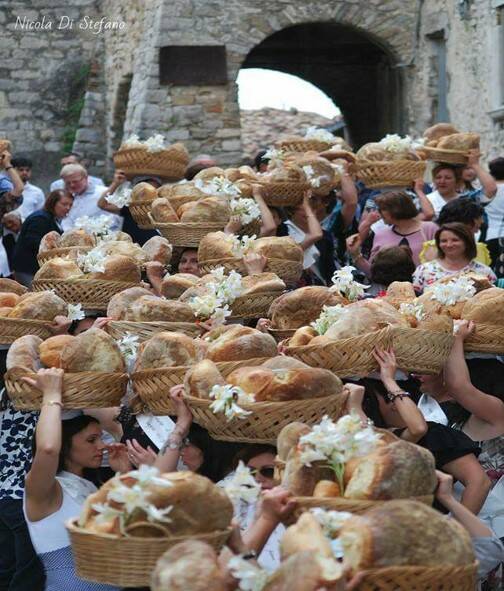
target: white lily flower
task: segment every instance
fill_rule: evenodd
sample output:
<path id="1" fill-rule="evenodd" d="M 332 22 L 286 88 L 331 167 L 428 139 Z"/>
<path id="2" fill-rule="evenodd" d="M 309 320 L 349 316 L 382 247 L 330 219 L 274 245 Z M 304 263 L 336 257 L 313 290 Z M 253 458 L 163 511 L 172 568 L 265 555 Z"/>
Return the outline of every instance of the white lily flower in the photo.
<path id="1" fill-rule="evenodd" d="M 425 140 L 418 139 L 414 139 L 407 134 L 404 138 L 397 134 L 387 134 L 379 143 L 385 150 L 394 153 L 406 152 L 413 151 L 417 148 L 423 146 Z"/>
<path id="2" fill-rule="evenodd" d="M 210 317 L 210 320 L 212 320 L 213 326 L 216 327 L 225 324 L 226 320 L 232 313 L 227 304 L 220 308 L 216 308 Z"/>
<path id="3" fill-rule="evenodd" d="M 141 487 L 151 484 L 161 487 L 169 488 L 173 486 L 173 483 L 166 479 L 161 477 L 161 473 L 157 467 L 142 464 L 138 469 L 127 473 L 129 477 L 134 478 Z"/>
<path id="4" fill-rule="evenodd" d="M 327 510 L 317 507 L 310 510 L 321 526 L 326 536 L 330 538 L 337 536 L 344 522 L 353 516 L 352 513 L 341 511 Z"/>
<path id="5" fill-rule="evenodd" d="M 149 503 L 144 509 L 147 515 L 148 521 L 153 522 L 169 523 L 173 520 L 167 515 L 173 510 L 173 506 L 169 506 L 163 509 L 160 509 Z"/>
<path id="6" fill-rule="evenodd" d="M 411 302 L 404 302 L 400 304 L 399 312 L 405 316 L 410 316 L 415 317 L 417 321 L 421 321 L 425 317 L 425 313 L 423 304 L 419 303 Z"/>
<path id="7" fill-rule="evenodd" d="M 155 135 L 148 138 L 143 144 L 143 145 L 147 147 L 147 151 L 153 153 L 162 151 L 165 147 L 165 140 L 163 135 L 159 134 L 155 134 Z"/>
<path id="8" fill-rule="evenodd" d="M 266 584 L 269 577 L 269 573 L 240 556 L 233 556 L 228 562 L 228 567 L 232 575 L 238 582 L 238 588 L 242 591 L 262 591 Z"/>
<path id="9" fill-rule="evenodd" d="M 231 199 L 230 204 L 233 216 L 239 216 L 242 224 L 250 224 L 252 221 L 261 217 L 260 209 L 256 201 L 250 198 L 240 198 L 238 199 Z"/>
<path id="10" fill-rule="evenodd" d="M 135 359 L 137 355 L 139 344 L 139 336 L 131 333 L 127 332 L 125 336 L 118 340 L 117 343 L 121 351 L 121 353 L 127 362 L 129 362 Z"/>
<path id="11" fill-rule="evenodd" d="M 324 305 L 318 319 L 310 324 L 320 335 L 324 335 L 327 331 L 334 323 L 340 319 L 345 312 L 344 307 L 340 304 L 336 304 L 338 305 L 330 306 Z"/>
<path id="12" fill-rule="evenodd" d="M 269 148 L 262 157 L 263 160 L 269 160 L 270 163 L 277 165 L 282 165 L 284 159 L 286 155 L 284 151 L 274 148 Z"/>
<path id="13" fill-rule="evenodd" d="M 352 266 L 344 266 L 333 274 L 332 280 L 333 284 L 330 288 L 331 291 L 337 291 L 351 301 L 355 301 L 362 298 L 364 294 L 364 290 L 368 289 L 370 286 L 358 283 L 354 280 L 352 272 L 356 269 Z"/>
<path id="14" fill-rule="evenodd" d="M 123 509 L 127 514 L 131 514 L 137 508 L 144 510 L 149 503 L 147 498 L 148 493 L 143 487 L 137 484 L 132 487 L 128 487 L 120 483 L 108 492 L 107 499 L 114 501 L 123 505 Z"/>
<path id="15" fill-rule="evenodd" d="M 125 182 L 118 187 L 114 193 L 105 196 L 106 201 L 120 208 L 130 205 L 131 201 L 131 196 L 132 192 L 131 183 Z"/>
<path id="16" fill-rule="evenodd" d="M 122 144 L 122 146 L 127 147 L 136 147 L 142 144 L 141 143 L 139 136 L 136 134 L 132 134 L 130 137 L 125 140 Z"/>
<path id="17" fill-rule="evenodd" d="M 240 404 L 250 404 L 255 401 L 254 396 L 245 392 L 240 387 L 227 385 L 214 385 L 211 389 L 209 397 L 214 401 L 210 404 L 210 408 L 215 414 L 223 413 L 229 421 L 235 418 L 245 418 L 253 412 L 242 409 Z"/>
<path id="18" fill-rule="evenodd" d="M 68 319 L 73 321 L 80 320 L 85 318 L 85 314 L 83 310 L 82 309 L 82 304 L 79 303 L 74 305 L 72 304 L 68 304 L 67 307 L 67 317 Z"/>
<path id="19" fill-rule="evenodd" d="M 113 508 L 106 504 L 97 503 L 91 505 L 91 508 L 99 514 L 95 517 L 96 524 L 104 524 L 113 521 L 117 518 L 124 518 L 123 511 Z"/>
<path id="20" fill-rule="evenodd" d="M 95 235 L 96 237 L 100 237 L 110 233 L 111 227 L 113 224 L 112 218 L 108 215 L 102 215 L 90 217 L 86 215 L 77 218 L 74 225 L 77 228 L 85 230 L 87 233 Z"/>
<path id="21" fill-rule="evenodd" d="M 305 139 L 317 140 L 333 144 L 336 140 L 336 137 L 326 129 L 315 127 L 317 126 L 311 126 L 306 130 L 305 135 Z"/>
<path id="22" fill-rule="evenodd" d="M 463 301 L 466 301 L 472 298 L 476 294 L 476 289 L 473 282 L 467 277 L 461 276 L 446 283 L 437 283 L 430 286 L 427 291 L 431 294 L 431 299 L 437 301 L 443 305 L 447 306 L 451 306 Z"/>
<path id="23" fill-rule="evenodd" d="M 223 484 L 225 492 L 227 493 L 233 503 L 235 504 L 239 501 L 244 501 L 251 504 L 256 502 L 261 492 L 261 487 L 252 474 L 251 470 L 240 461 L 233 475 L 225 480 Z"/>
<path id="24" fill-rule="evenodd" d="M 79 254 L 77 258 L 77 263 L 81 269 L 85 273 L 103 273 L 105 270 L 104 260 L 104 256 L 102 251 L 99 247 L 95 247 L 90 251 L 84 254 Z"/>

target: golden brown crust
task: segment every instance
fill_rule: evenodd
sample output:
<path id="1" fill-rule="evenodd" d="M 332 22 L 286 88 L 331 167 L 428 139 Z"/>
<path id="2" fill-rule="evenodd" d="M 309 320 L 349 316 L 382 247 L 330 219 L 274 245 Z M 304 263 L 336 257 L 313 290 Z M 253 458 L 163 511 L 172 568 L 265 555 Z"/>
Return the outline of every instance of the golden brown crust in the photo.
<path id="1" fill-rule="evenodd" d="M 233 246 L 229 236 L 223 232 L 210 232 L 201 239 L 198 250 L 198 262 L 226 258 L 235 258 L 232 250 Z"/>
<path id="2" fill-rule="evenodd" d="M 479 149 L 480 142 L 480 138 L 479 134 L 473 133 L 457 133 L 445 136 L 440 139 L 437 145 L 437 149 L 446 149 L 466 152 L 471 149 Z"/>
<path id="3" fill-rule="evenodd" d="M 277 448 L 278 458 L 283 461 L 286 461 L 291 449 L 295 448 L 298 444 L 300 437 L 310 432 L 310 428 L 307 424 L 300 422 L 291 422 L 282 429 L 277 437 Z"/>
<path id="4" fill-rule="evenodd" d="M 34 335 L 26 335 L 15 340 L 8 350 L 6 360 L 6 369 L 19 368 L 28 372 L 35 372 L 40 369 L 39 348 L 42 342 L 42 339 Z"/>
<path id="5" fill-rule="evenodd" d="M 453 125 L 446 123 L 438 123 L 426 129 L 423 135 L 425 139 L 426 143 L 430 143 L 430 145 L 436 146 L 441 138 L 450 135 L 459 133 L 457 129 Z"/>
<path id="6" fill-rule="evenodd" d="M 242 279 L 242 287 L 243 289 L 242 296 L 250 295 L 256 293 L 283 292 L 286 288 L 285 283 L 274 273 L 259 273 L 257 274 L 244 276 Z"/>
<path id="7" fill-rule="evenodd" d="M 339 484 L 333 481 L 327 480 L 320 480 L 316 485 L 312 495 L 315 497 L 323 498 L 340 497 L 341 495 L 341 490 Z"/>
<path id="8" fill-rule="evenodd" d="M 61 354 L 62 350 L 65 346 L 73 341 L 75 337 L 71 335 L 58 335 L 49 338 L 42 342 L 39 347 L 40 361 L 46 367 L 50 367 L 61 368 Z"/>
<path id="9" fill-rule="evenodd" d="M 349 303 L 345 299 L 338 294 L 330 291 L 328 287 L 314 286 L 300 288 L 282 295 L 273 302 L 270 307 L 269 313 L 272 323 L 272 327 L 278 329 L 296 329 L 309 324 L 318 318 L 324 305 L 331 306 Z"/>
<path id="10" fill-rule="evenodd" d="M 40 242 L 38 253 L 40 254 L 58 247 L 59 242 L 60 238 L 60 234 L 55 231 L 51 231 L 43 236 Z"/>
<path id="11" fill-rule="evenodd" d="M 229 205 L 225 200 L 215 197 L 208 197 L 193 203 L 189 203 L 181 207 L 178 211 L 181 222 L 201 223 L 204 222 L 220 222 L 225 223 L 229 220 L 231 213 L 231 209 Z M 184 208 L 187 208 L 183 211 L 180 211 Z"/>
<path id="12" fill-rule="evenodd" d="M 107 309 L 107 316 L 112 318 L 114 320 L 124 320 L 125 318 L 128 307 L 137 299 L 143 296 L 151 296 L 152 292 L 145 288 L 139 287 L 132 287 L 115 294 L 110 300 Z"/>
<path id="13" fill-rule="evenodd" d="M 2 292 L 0 292 L 0 307 L 4 307 L 13 308 L 18 302 L 20 298 L 20 296 L 14 293 Z"/>
<path id="14" fill-rule="evenodd" d="M 64 232 L 59 238 L 57 246 L 59 248 L 74 247 L 78 246 L 87 247 L 92 247 L 96 245 L 96 241 L 93 235 L 87 233 L 85 230 L 81 229 L 74 228 Z"/>
<path id="15" fill-rule="evenodd" d="M 138 356 L 136 369 L 141 370 L 168 367 L 189 366 L 201 360 L 203 356 L 203 351 L 199 343 L 184 334 L 175 332 L 162 332 L 157 334 L 147 341 Z"/>
<path id="16" fill-rule="evenodd" d="M 314 338 L 318 336 L 317 331 L 313 327 L 309 326 L 303 326 L 305 327 L 298 328 L 294 334 L 289 340 L 289 347 L 303 346 L 308 345 L 312 340 Z"/>
<path id="17" fill-rule="evenodd" d="M 53 321 L 56 316 L 66 316 L 67 312 L 67 305 L 64 300 L 51 291 L 43 291 L 45 292 L 28 293 L 23 296 L 9 314 L 9 318 L 17 318 L 39 320 Z"/>
<path id="18" fill-rule="evenodd" d="M 147 257 L 145 253 L 139 245 L 131 242 L 123 241 L 118 241 L 112 240 L 100 245 L 99 250 L 105 257 L 118 256 L 118 255 L 131 258 L 137 264 L 141 264 L 145 262 Z"/>
<path id="19" fill-rule="evenodd" d="M 214 385 L 225 385 L 226 381 L 215 364 L 212 360 L 204 359 L 189 369 L 184 378 L 184 385 L 186 394 L 195 397 L 205 399 L 209 399 L 209 395 L 211 390 Z"/>
<path id="20" fill-rule="evenodd" d="M 82 372 L 86 371 L 95 372 L 104 372 L 113 373 L 125 371 L 125 367 L 121 352 L 115 340 L 104 331 L 96 328 L 93 328 L 81 333 L 63 347 L 61 354 L 61 366 L 65 371 L 72 372 Z"/>
<path id="21" fill-rule="evenodd" d="M 401 304 L 410 302 L 416 298 L 416 294 L 414 290 L 413 286 L 410 282 L 394 281 L 387 287 L 385 300 L 399 310 Z"/>
<path id="22" fill-rule="evenodd" d="M 157 189 L 149 183 L 145 182 L 140 182 L 134 186 L 131 195 L 131 201 L 132 203 L 152 200 L 157 198 Z"/>
<path id="23" fill-rule="evenodd" d="M 142 249 L 148 262 L 158 262 L 165 266 L 170 263 L 172 255 L 172 247 L 168 240 L 161 236 L 153 236 L 143 244 Z"/>
<path id="24" fill-rule="evenodd" d="M 237 325 L 233 325 L 227 330 L 221 333 L 220 332 L 210 331 L 207 336 L 208 342 L 208 358 L 214 361 L 235 361 L 266 357 L 274 357 L 277 353 L 277 345 L 275 339 L 270 335 L 248 327 Z"/>
<path id="25" fill-rule="evenodd" d="M 302 263 L 303 259 L 303 250 L 291 237 L 264 237 L 256 239 L 254 242 L 251 249 L 254 253 L 265 256 L 268 260 L 273 258 Z"/>
<path id="26" fill-rule="evenodd" d="M 129 306 L 125 315 L 125 320 L 140 322 L 144 321 L 147 322 L 159 321 L 166 322 L 195 322 L 195 317 L 193 312 L 188 304 L 174 300 L 168 300 L 152 295 L 144 295 L 133 301 Z"/>
<path id="27" fill-rule="evenodd" d="M 151 215 L 154 220 L 161 223 L 178 222 L 179 219 L 174 208 L 171 203 L 167 198 L 163 197 L 157 197 L 151 205 Z"/>
<path id="28" fill-rule="evenodd" d="M 104 263 L 105 271 L 98 273 L 90 273 L 86 275 L 86 278 L 114 281 L 119 281 L 135 283 L 139 283 L 141 279 L 141 274 L 140 265 L 131 258 L 123 255 L 113 255 L 105 258 Z"/>
<path id="29" fill-rule="evenodd" d="M 14 293 L 20 296 L 29 292 L 27 288 L 16 281 L 6 278 L 0 278 L 0 291 L 10 293 Z"/>
<path id="30" fill-rule="evenodd" d="M 56 257 L 47 261 L 42 265 L 34 276 L 34 280 L 45 279 L 67 279 L 81 277 L 83 273 L 76 263 L 72 260 Z"/>
<path id="31" fill-rule="evenodd" d="M 199 279 L 196 275 L 185 273 L 178 273 L 171 275 L 167 275 L 163 280 L 161 290 L 163 296 L 170 299 L 178 299 L 189 289 L 196 285 Z"/>
<path id="32" fill-rule="evenodd" d="M 461 316 L 464 319 L 473 321 L 477 323 L 483 323 L 504 326 L 504 290 L 499 288 L 493 287 L 477 294 L 470 300 L 464 304 Z"/>
<path id="33" fill-rule="evenodd" d="M 194 180 L 198 180 L 209 181 L 216 177 L 225 176 L 225 172 L 223 168 L 216 166 L 206 168 L 202 170 L 195 175 Z"/>
<path id="34" fill-rule="evenodd" d="M 343 570 L 333 558 L 325 558 L 315 551 L 303 551 L 294 554 L 281 563 L 279 567 L 268 579 L 262 591 L 321 591 L 341 591 L 344 577 Z"/>
<path id="35" fill-rule="evenodd" d="M 324 534 L 316 518 L 310 512 L 303 512 L 296 523 L 287 528 L 280 542 L 280 548 L 282 561 L 302 551 L 313 551 L 317 554 L 324 556 L 328 558 L 332 558 L 333 554 L 329 540 Z"/>

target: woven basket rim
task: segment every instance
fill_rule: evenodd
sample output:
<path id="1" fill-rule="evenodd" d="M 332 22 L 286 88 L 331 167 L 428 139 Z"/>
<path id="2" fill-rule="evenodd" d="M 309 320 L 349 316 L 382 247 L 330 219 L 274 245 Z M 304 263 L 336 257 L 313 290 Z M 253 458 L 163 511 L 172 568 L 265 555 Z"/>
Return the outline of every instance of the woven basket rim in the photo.
<path id="1" fill-rule="evenodd" d="M 65 371 L 63 378 L 63 380 L 72 380 L 72 378 L 84 376 L 95 376 L 99 377 L 106 376 L 114 376 L 122 379 L 126 377 L 129 377 L 127 372 L 93 372 L 89 371 L 77 372 L 71 372 Z M 12 376 L 16 374 L 14 377 L 25 377 L 37 376 L 36 372 L 30 371 L 31 370 L 26 371 L 20 367 L 12 367 L 6 371 L 5 376 L 8 377 Z M 23 376 L 19 375 L 23 372 Z"/>
<path id="2" fill-rule="evenodd" d="M 455 150 L 451 149 L 433 147 L 423 146 L 421 150 L 429 152 L 434 152 L 438 153 L 442 155 L 458 155 L 468 157 L 469 154 L 468 151 Z"/>
<path id="3" fill-rule="evenodd" d="M 382 575 L 388 573 L 406 573 L 410 572 L 412 574 L 427 572 L 439 573 L 442 574 L 446 571 L 460 570 L 461 571 L 476 571 L 479 563 L 477 560 L 469 564 L 455 565 L 448 564 L 427 566 L 419 565 L 413 565 L 393 566 L 370 568 L 360 572 L 364 575 Z"/>
<path id="4" fill-rule="evenodd" d="M 148 206 L 152 204 L 158 197 L 155 197 L 157 198 L 146 200 L 139 201 L 133 202 L 129 202 L 131 203 L 127 206 L 131 208 L 131 207 Z"/>
<path id="5" fill-rule="evenodd" d="M 249 404 L 240 404 L 240 407 L 245 410 L 258 411 L 269 408 L 278 410 L 279 409 L 292 404 L 298 406 L 301 402 L 304 406 L 312 402 L 317 402 L 331 398 L 333 396 L 341 396 L 341 391 L 340 393 L 306 399 L 301 399 L 285 401 L 262 401 Z M 213 401 L 195 397 L 185 394 L 184 397 L 188 402 L 190 404 L 195 403 L 204 407 L 208 408 Z M 218 414 L 215 418 L 219 418 Z"/>
<path id="6" fill-rule="evenodd" d="M 345 502 L 354 504 L 360 502 L 364 504 L 375 503 L 379 504 L 386 503 L 390 501 L 405 500 L 414 500 L 423 499 L 432 501 L 434 498 L 434 494 L 427 494 L 425 495 L 420 495 L 412 497 L 392 499 L 355 499 L 343 497 L 324 497 L 302 496 L 295 496 L 292 498 L 298 502 L 318 502 L 331 501 L 331 500 L 345 503 Z M 285 465 L 287 463 L 280 460 L 275 460 L 279 466 Z"/>
<path id="7" fill-rule="evenodd" d="M 108 286 L 117 284 L 121 285 L 132 286 L 140 286 L 140 282 L 123 281 L 115 280 L 93 279 L 86 279 L 76 277 L 78 278 L 58 279 L 49 279 L 41 278 L 32 280 L 35 283 L 50 282 L 58 285 L 63 284 L 86 285 L 104 285 Z"/>
<path id="8" fill-rule="evenodd" d="M 191 322 L 173 321 L 141 321 L 119 320 L 112 320 L 107 324 L 129 324 L 138 325 L 139 327 L 144 326 L 149 326 L 147 327 L 153 326 L 176 325 L 180 326 L 181 325 L 185 325 L 188 327 L 198 326 L 196 322 L 192 323 Z"/>
<path id="9" fill-rule="evenodd" d="M 113 155 L 114 156 L 121 154 L 136 152 L 141 152 L 142 154 L 146 154 L 156 156 L 163 154 L 169 153 L 173 153 L 177 154 L 181 156 L 184 155 L 184 158 L 179 160 L 181 161 L 188 162 L 189 159 L 186 153 L 178 149 L 174 149 L 173 144 L 172 144 L 160 150 L 153 152 L 149 152 L 145 146 L 141 146 L 121 147 L 116 150 Z"/>
<path id="10" fill-rule="evenodd" d="M 160 376 L 164 374 L 169 374 L 175 372 L 179 372 L 183 370 L 187 371 L 193 367 L 196 363 L 186 366 L 179 366 L 155 368 L 144 369 L 135 371 L 131 375 L 131 379 L 147 377 L 151 375 L 155 375 Z M 264 362 L 270 358 L 250 358 L 252 359 L 242 360 L 220 361 L 214 362 L 218 367 L 224 364 L 246 363 L 251 362 L 252 364 L 251 367 L 255 367 L 256 365 L 252 363 L 254 360 L 260 360 L 262 364 Z"/>
<path id="11" fill-rule="evenodd" d="M 256 183 L 266 187 L 283 187 L 281 188 L 290 187 L 294 187 L 300 190 L 307 190 L 312 187 L 308 181 L 271 181 L 263 179 L 259 179 Z"/>
<path id="12" fill-rule="evenodd" d="M 207 228 L 214 229 L 223 228 L 226 224 L 226 222 L 209 222 L 205 223 L 197 222 L 158 222 L 153 219 L 151 213 L 149 213 L 148 216 L 150 220 L 155 227 L 159 227 L 165 229 L 181 229 L 185 228 L 190 229 L 203 229 Z"/>
<path id="13" fill-rule="evenodd" d="M 249 294 L 239 296 L 235 299 L 231 305 L 231 308 L 234 303 L 235 303 L 239 301 L 243 301 L 252 300 L 256 297 L 269 296 L 278 294 L 277 298 L 278 297 L 283 294 L 287 292 L 287 290 L 284 290 L 280 292 L 272 291 L 256 292 Z"/>
<path id="14" fill-rule="evenodd" d="M 32 325 L 33 326 L 41 326 L 39 327 L 48 326 L 46 327 L 52 326 L 53 321 L 47 320 L 43 320 L 23 318 L 16 318 L 4 317 L 0 316 L 0 323 L 5 323 L 9 324 L 11 323 Z"/>
<path id="15" fill-rule="evenodd" d="M 227 257 L 229 258 L 210 259 L 202 260 L 197 262 L 202 265 L 214 264 L 220 262 L 227 263 L 225 262 L 232 263 L 238 263 L 238 264 L 243 262 L 243 258 L 233 257 Z M 284 264 L 290 264 L 299 266 L 303 266 L 303 262 L 288 260 L 290 259 L 280 259 L 276 257 L 268 257 L 268 263 L 278 261 Z"/>
<path id="16" fill-rule="evenodd" d="M 125 536 L 114 534 L 93 532 L 79 526 L 78 523 L 78 517 L 74 517 L 65 521 L 65 527 L 70 531 L 84 535 L 104 539 L 108 539 L 112 541 L 124 540 L 133 541 L 140 543 L 147 542 L 153 543 L 179 539 L 184 540 L 195 537 L 210 538 L 221 536 L 231 533 L 233 528 L 231 526 L 223 530 L 217 530 L 212 532 L 193 534 L 182 536 L 171 536 L 164 538 L 157 537 L 149 538 L 145 537 Z"/>

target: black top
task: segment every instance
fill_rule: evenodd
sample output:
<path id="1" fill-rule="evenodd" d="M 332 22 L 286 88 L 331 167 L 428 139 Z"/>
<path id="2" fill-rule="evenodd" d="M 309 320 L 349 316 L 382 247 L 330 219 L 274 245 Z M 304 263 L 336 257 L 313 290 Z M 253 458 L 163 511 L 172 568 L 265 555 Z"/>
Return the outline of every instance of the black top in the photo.
<path id="1" fill-rule="evenodd" d="M 133 242 L 138 243 L 141 247 L 148 240 L 153 237 L 160 234 L 154 229 L 150 230 L 146 230 L 140 229 L 135 221 L 131 215 L 130 211 L 128 207 L 123 207 L 120 213 L 123 218 L 123 224 L 122 231 L 128 234 L 132 237 Z"/>
<path id="2" fill-rule="evenodd" d="M 13 270 L 34 275 L 37 271 L 39 267 L 37 260 L 37 256 L 40 242 L 43 236 L 51 231 L 55 231 L 61 234 L 62 230 L 57 224 L 54 215 L 44 210 L 38 210 L 28 216 L 22 225 L 14 251 L 13 258 Z"/>

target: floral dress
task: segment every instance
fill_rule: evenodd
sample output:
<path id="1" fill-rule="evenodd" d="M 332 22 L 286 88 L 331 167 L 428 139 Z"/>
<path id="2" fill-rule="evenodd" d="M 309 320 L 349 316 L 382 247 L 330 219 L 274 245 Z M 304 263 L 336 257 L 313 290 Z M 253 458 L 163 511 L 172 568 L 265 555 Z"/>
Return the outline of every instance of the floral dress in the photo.
<path id="1" fill-rule="evenodd" d="M 422 291 L 430 285 L 443 278 L 453 275 L 457 275 L 463 273 L 473 272 L 477 274 L 486 276 L 494 284 L 496 280 L 496 276 L 492 270 L 487 266 L 475 260 L 471 261 L 468 265 L 459 270 L 454 270 L 446 269 L 438 259 L 418 266 L 413 276 L 413 285 L 415 290 Z"/>

